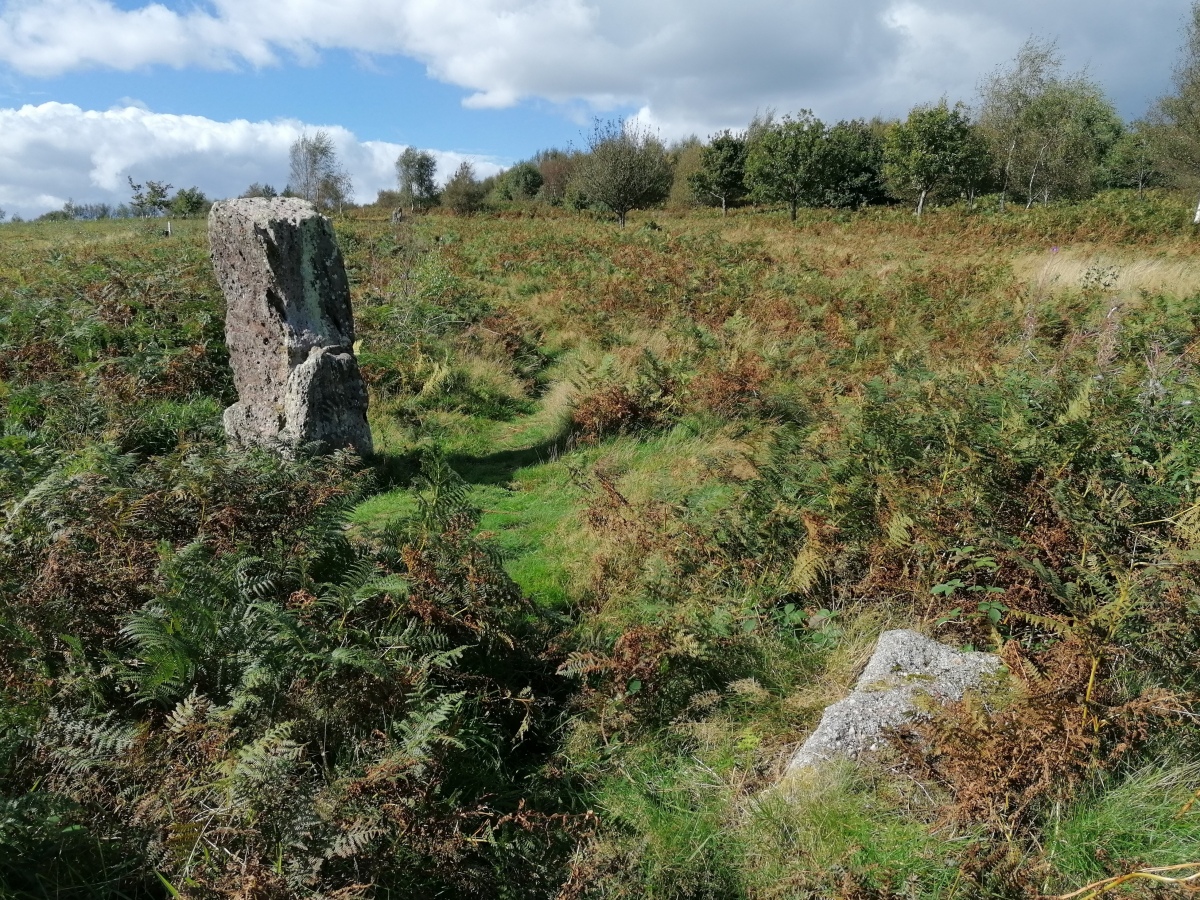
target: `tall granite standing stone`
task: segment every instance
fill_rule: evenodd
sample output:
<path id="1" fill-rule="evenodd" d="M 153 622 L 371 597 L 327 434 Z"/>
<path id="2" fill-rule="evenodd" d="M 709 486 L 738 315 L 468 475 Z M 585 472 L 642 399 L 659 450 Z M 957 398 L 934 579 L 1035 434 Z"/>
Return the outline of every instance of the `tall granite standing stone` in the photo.
<path id="1" fill-rule="evenodd" d="M 224 422 L 228 440 L 237 447 L 264 446 L 288 454 L 303 445 L 318 445 L 323 451 L 353 446 L 360 454 L 372 453 L 372 439 L 366 416 L 367 392 L 354 355 L 354 330 L 347 275 L 331 224 L 308 201 L 292 198 L 265 199 L 255 198 L 214 203 L 208 220 L 213 266 L 227 302 L 226 337 L 239 400 L 225 411 Z"/>

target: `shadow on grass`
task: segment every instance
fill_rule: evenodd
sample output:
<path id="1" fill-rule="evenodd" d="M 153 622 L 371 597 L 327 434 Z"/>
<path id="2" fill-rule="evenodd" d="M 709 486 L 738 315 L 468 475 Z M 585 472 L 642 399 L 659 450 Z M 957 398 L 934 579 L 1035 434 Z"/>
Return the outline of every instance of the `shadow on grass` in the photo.
<path id="1" fill-rule="evenodd" d="M 409 487 L 420 470 L 421 451 L 415 449 L 402 454 L 388 453 L 381 453 L 373 455 L 370 460 L 376 479 L 378 493 L 385 493 L 390 491 Z"/>
<path id="2" fill-rule="evenodd" d="M 481 455 L 458 453 L 448 454 L 445 461 L 470 485 L 506 485 L 511 481 L 514 474 L 521 469 L 551 461 L 574 446 L 574 433 L 569 428 L 528 447 L 493 452 Z M 420 470 L 422 450 L 414 450 L 401 454 L 379 454 L 374 457 L 373 463 L 380 492 L 409 487 Z"/>
<path id="3" fill-rule="evenodd" d="M 447 462 L 467 483 L 480 485 L 507 485 L 518 470 L 551 461 L 572 448 L 574 435 L 570 429 L 564 430 L 528 447 L 498 451 L 485 455 L 453 454 L 447 456 Z"/>

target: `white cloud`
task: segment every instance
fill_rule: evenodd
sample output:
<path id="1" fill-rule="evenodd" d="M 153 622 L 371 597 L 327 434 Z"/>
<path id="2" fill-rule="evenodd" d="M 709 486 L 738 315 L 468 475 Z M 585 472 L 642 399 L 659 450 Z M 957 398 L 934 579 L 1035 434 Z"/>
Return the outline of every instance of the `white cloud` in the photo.
<path id="1" fill-rule="evenodd" d="M 127 177 L 167 181 L 178 187 L 196 185 L 214 198 L 238 195 L 253 181 L 271 183 L 281 190 L 288 178 L 288 149 L 302 131 L 324 127 L 334 140 L 341 160 L 351 175 L 358 201 L 370 201 L 379 189 L 395 186 L 394 161 L 405 146 L 386 142 L 358 140 L 354 134 L 341 127 L 308 125 L 292 120 L 271 122 L 217 121 L 203 117 L 160 114 L 135 105 L 103 111 L 85 111 L 74 105 L 53 102 L 16 109 L 0 109 L 0 208 L 29 217 L 62 206 L 65 201 L 122 203 L 129 199 Z M 439 161 L 439 177 L 446 179 L 461 162 L 469 159 L 482 177 L 500 169 L 495 160 L 445 151 L 431 151 Z"/>
<path id="2" fill-rule="evenodd" d="M 1010 57 L 1028 34 L 1059 35 L 1070 66 L 1089 64 L 1129 113 L 1134 112 L 1163 87 L 1178 43 L 1178 28 L 1191 0 L 1141 0 L 1134 15 L 1127 0 L 847 0 L 653 0 L 340 0 L 335 9 L 325 0 L 210 0 L 180 12 L 155 2 L 127 10 L 108 0 L 0 0 L 0 61 L 22 73 L 46 76 L 95 67 L 130 70 L 153 66 L 225 68 L 258 67 L 315 59 L 323 49 L 342 49 L 368 55 L 402 54 L 423 61 L 431 76 L 463 88 L 470 108 L 503 108 L 532 97 L 567 104 L 581 101 L 597 111 L 643 106 L 668 135 L 744 124 L 757 107 L 811 108 L 824 117 L 901 113 L 914 103 L 941 97 L 970 99 L 979 76 Z"/>

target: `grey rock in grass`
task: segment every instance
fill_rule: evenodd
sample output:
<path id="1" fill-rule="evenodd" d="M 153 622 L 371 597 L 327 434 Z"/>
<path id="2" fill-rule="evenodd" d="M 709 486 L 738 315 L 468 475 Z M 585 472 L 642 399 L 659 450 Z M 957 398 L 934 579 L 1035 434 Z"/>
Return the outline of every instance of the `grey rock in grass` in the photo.
<path id="1" fill-rule="evenodd" d="M 882 634 L 871 658 L 850 696 L 826 708 L 818 727 L 797 752 L 788 765 L 788 774 L 837 758 L 853 758 L 883 745 L 883 731 L 922 717 L 916 701 L 922 695 L 941 701 L 960 701 L 967 690 L 981 688 L 987 677 L 998 674 L 1003 664 L 997 655 L 979 652 L 961 652 L 910 630 L 893 630 Z"/>
<path id="2" fill-rule="evenodd" d="M 263 446 L 288 454 L 307 444 L 326 450 L 353 447 L 361 454 L 372 453 L 372 439 L 366 417 L 367 393 L 354 353 L 354 329 L 347 274 L 330 221 L 318 213 L 310 202 L 295 198 L 249 198 L 215 203 L 208 219 L 213 266 L 227 303 L 226 338 L 239 399 L 223 415 L 228 441 L 238 447 Z"/>

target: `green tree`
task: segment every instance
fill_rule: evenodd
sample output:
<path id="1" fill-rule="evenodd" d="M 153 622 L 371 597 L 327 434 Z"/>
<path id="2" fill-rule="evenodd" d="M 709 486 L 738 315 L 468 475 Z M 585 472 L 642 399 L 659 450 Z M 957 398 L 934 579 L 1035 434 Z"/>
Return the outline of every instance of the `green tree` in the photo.
<path id="1" fill-rule="evenodd" d="M 170 212 L 174 215 L 181 218 L 190 218 L 202 215 L 206 213 L 211 203 L 202 191 L 197 187 L 179 189 L 170 203 Z"/>
<path id="2" fill-rule="evenodd" d="M 887 194 L 883 179 L 883 142 L 880 128 L 861 120 L 840 122 L 828 129 L 818 147 L 818 159 L 817 168 L 820 173 L 820 203 L 825 206 L 855 209 L 885 200 Z"/>
<path id="3" fill-rule="evenodd" d="M 327 174 L 321 181 L 317 204 L 318 208 L 341 211 L 348 205 L 352 205 L 352 184 L 349 174 L 343 171 L 339 171 Z"/>
<path id="4" fill-rule="evenodd" d="M 438 194 L 435 178 L 437 165 L 434 156 L 430 152 L 408 147 L 400 154 L 395 163 L 398 188 L 411 213 L 418 208 L 426 208 L 437 202 Z"/>
<path id="5" fill-rule="evenodd" d="M 1105 187 L 1136 190 L 1140 197 L 1147 188 L 1159 186 L 1165 183 L 1167 178 L 1159 158 L 1159 150 L 1156 144 L 1154 130 L 1139 122 L 1124 133 L 1111 147 L 1102 164 L 1102 179 Z"/>
<path id="6" fill-rule="evenodd" d="M 980 87 L 979 126 L 988 141 L 1003 208 L 1010 194 L 1023 195 L 1027 208 L 1040 199 L 1043 203 L 1055 198 L 1078 198 L 1088 196 L 1103 180 L 1101 162 L 1122 133 L 1123 126 L 1112 105 L 1098 84 L 1082 73 L 1063 76 L 1061 56 L 1054 42 L 1031 38 L 1022 46 L 1010 67 L 997 69 Z"/>
<path id="7" fill-rule="evenodd" d="M 1173 73 L 1173 92 L 1158 99 L 1152 107 L 1147 117 L 1147 127 L 1152 134 L 1162 165 L 1177 181 L 1194 189 L 1200 181 L 1200 2 L 1193 2 L 1184 31 L 1184 43 Z M 1193 218 L 1194 224 L 1200 225 L 1200 201 Z"/>
<path id="8" fill-rule="evenodd" d="M 132 192 L 131 205 L 135 215 L 139 217 L 147 217 L 159 215 L 167 209 L 170 202 L 168 198 L 172 185 L 168 183 L 149 180 L 144 184 L 134 183 L 131 176 L 127 176 L 129 185 Z"/>
<path id="9" fill-rule="evenodd" d="M 481 209 L 485 191 L 475 176 L 474 168 L 469 161 L 463 161 L 441 192 L 441 204 L 459 215 L 469 215 Z"/>
<path id="10" fill-rule="evenodd" d="M 723 216 L 727 214 L 727 205 L 740 199 L 746 194 L 746 168 L 747 144 L 745 135 L 725 130 L 714 136 L 701 150 L 700 158 L 701 168 L 690 176 L 689 183 L 695 195 L 708 202 L 715 200 L 720 204 Z"/>
<path id="11" fill-rule="evenodd" d="M 820 148 L 825 135 L 825 126 L 807 110 L 802 110 L 797 117 L 785 116 L 777 123 L 769 121 L 759 129 L 750 142 L 745 167 L 747 185 L 755 198 L 763 201 L 788 203 L 791 221 L 795 221 L 799 205 L 816 205 L 821 201 L 822 181 Z"/>
<path id="12" fill-rule="evenodd" d="M 889 132 L 884 151 L 884 176 L 890 190 L 898 197 L 917 200 L 916 214 L 920 216 L 928 199 L 935 194 L 945 196 L 971 191 L 985 175 L 988 164 L 988 156 L 982 139 L 973 129 L 964 106 L 960 103 L 951 108 L 944 99 L 935 105 L 917 106 L 909 114 L 906 121 L 897 125 Z"/>
<path id="13" fill-rule="evenodd" d="M 1011 66 L 998 68 L 980 86 L 979 123 L 995 163 L 1002 210 L 1013 185 L 1021 180 L 1016 170 L 1023 153 L 1029 127 L 1027 112 L 1032 105 L 1058 77 L 1061 61 L 1056 43 L 1031 37 L 1021 47 Z"/>
<path id="14" fill-rule="evenodd" d="M 694 134 L 672 144 L 667 150 L 668 160 L 673 173 L 671 187 L 666 200 L 666 206 L 676 209 L 685 209 L 694 207 L 700 202 L 712 202 L 712 197 L 697 197 L 691 186 L 692 177 L 701 169 L 701 155 L 704 144 Z"/>
<path id="15" fill-rule="evenodd" d="M 500 175 L 496 182 L 495 192 L 498 199 L 509 202 L 519 202 L 532 200 L 536 196 L 543 185 L 544 179 L 537 166 L 531 162 L 522 162 L 510 168 Z"/>
<path id="16" fill-rule="evenodd" d="M 1098 86 L 1081 77 L 1052 84 L 1028 106 L 1023 117 L 1025 127 L 1015 160 L 1015 174 L 1019 174 L 1028 209 L 1036 201 L 1048 202 L 1052 199 L 1079 199 L 1092 195 L 1099 180 L 1100 166 L 1105 156 L 1121 135 L 1123 126 L 1112 105 Z"/>
<path id="17" fill-rule="evenodd" d="M 533 158 L 543 181 L 538 193 L 538 198 L 553 206 L 561 205 L 565 199 L 579 159 L 580 154 L 556 149 L 541 151 Z"/>
<path id="18" fill-rule="evenodd" d="M 590 202 L 600 204 L 613 212 L 623 228 L 629 211 L 659 202 L 667 196 L 672 182 L 672 172 L 663 145 L 655 135 L 632 120 L 602 122 L 598 119 L 589 138 L 589 152 L 579 163 L 574 179 L 579 190 Z"/>

